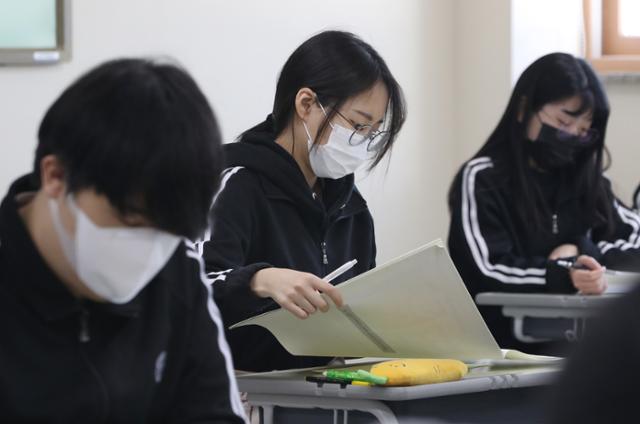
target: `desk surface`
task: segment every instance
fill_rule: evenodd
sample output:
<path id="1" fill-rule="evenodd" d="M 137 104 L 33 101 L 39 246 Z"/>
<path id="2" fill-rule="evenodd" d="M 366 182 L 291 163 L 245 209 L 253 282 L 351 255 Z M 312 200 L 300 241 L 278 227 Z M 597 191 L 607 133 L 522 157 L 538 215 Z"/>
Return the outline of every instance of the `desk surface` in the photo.
<path id="1" fill-rule="evenodd" d="M 336 384 L 325 384 L 319 387 L 316 383 L 306 382 L 301 376 L 281 377 L 261 377 L 255 374 L 247 377 L 237 376 L 239 391 L 251 393 L 292 395 L 375 400 L 392 401 L 401 401 L 480 392 L 494 390 L 538 386 L 551 383 L 560 370 L 556 367 L 537 367 L 514 370 L 491 371 L 485 372 L 472 372 L 462 380 L 450 382 L 406 387 L 369 387 L 348 385 L 344 388 Z"/>
<path id="2" fill-rule="evenodd" d="M 478 305 L 510 306 L 517 307 L 556 308 L 571 308 L 586 309 L 604 306 L 620 296 L 612 294 L 597 295 L 599 296 L 589 295 L 548 294 L 530 293 L 514 293 L 486 292 L 477 294 L 475 300 Z"/>

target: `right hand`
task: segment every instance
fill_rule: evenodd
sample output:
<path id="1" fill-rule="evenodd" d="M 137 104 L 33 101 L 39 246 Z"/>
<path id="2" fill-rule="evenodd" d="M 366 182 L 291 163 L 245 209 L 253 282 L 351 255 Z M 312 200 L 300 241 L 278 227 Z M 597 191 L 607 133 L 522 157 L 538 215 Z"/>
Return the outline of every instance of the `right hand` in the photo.
<path id="1" fill-rule="evenodd" d="M 607 289 L 607 285 L 605 277 L 605 268 L 600 265 L 600 263 L 590 256 L 582 255 L 577 258 L 576 263 L 584 266 L 588 268 L 587 270 L 573 269 L 570 270 L 570 277 L 575 288 L 582 294 L 602 294 Z"/>
<path id="2" fill-rule="evenodd" d="M 325 313 L 330 307 L 320 293 L 326 294 L 339 308 L 343 306 L 342 296 L 336 287 L 312 274 L 283 268 L 266 268 L 257 272 L 250 282 L 252 291 L 262 298 L 270 297 L 282 307 L 303 320 L 318 309 Z"/>
<path id="3" fill-rule="evenodd" d="M 578 247 L 574 244 L 564 244 L 557 247 L 550 253 L 549 258 L 550 260 L 554 261 L 561 258 L 565 258 L 578 256 L 579 252 Z"/>

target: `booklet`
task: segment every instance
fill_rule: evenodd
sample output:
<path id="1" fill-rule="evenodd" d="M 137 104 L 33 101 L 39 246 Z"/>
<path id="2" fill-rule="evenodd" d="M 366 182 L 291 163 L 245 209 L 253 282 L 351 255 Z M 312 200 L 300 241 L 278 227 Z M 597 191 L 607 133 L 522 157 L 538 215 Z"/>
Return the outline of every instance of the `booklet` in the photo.
<path id="1" fill-rule="evenodd" d="M 338 285 L 345 303 L 343 309 L 332 305 L 327 313 L 317 312 L 302 321 L 282 308 L 247 319 L 230 327 L 235 328 L 248 325 L 259 325 L 268 329 L 291 354 L 336 357 L 433 358 L 448 358 L 466 361 L 504 359 L 503 354 L 487 327 L 460 277 L 441 240 L 430 243 Z"/>

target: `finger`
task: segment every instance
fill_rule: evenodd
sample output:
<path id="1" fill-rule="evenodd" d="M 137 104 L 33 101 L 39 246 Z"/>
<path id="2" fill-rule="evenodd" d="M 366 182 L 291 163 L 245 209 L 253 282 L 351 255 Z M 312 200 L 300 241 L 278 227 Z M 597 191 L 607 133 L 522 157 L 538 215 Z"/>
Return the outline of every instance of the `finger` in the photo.
<path id="1" fill-rule="evenodd" d="M 591 270 L 600 270 L 602 267 L 599 262 L 592 257 L 591 257 L 587 255 L 582 255 L 577 258 L 576 263 L 585 266 Z"/>
<path id="2" fill-rule="evenodd" d="M 585 282 L 577 284 L 576 283 L 576 287 L 582 292 L 586 294 L 601 294 L 606 288 L 606 283 L 602 280 L 598 280 L 591 282 Z"/>
<path id="3" fill-rule="evenodd" d="M 343 306 L 343 300 L 342 296 L 340 292 L 336 287 L 329 283 L 316 277 L 313 281 L 313 287 L 328 296 L 338 308 Z"/>
<path id="4" fill-rule="evenodd" d="M 307 299 L 303 294 L 297 292 L 289 296 L 290 300 L 294 303 L 299 307 L 310 315 L 316 311 L 316 309 Z"/>
<path id="5" fill-rule="evenodd" d="M 602 279 L 604 275 L 604 269 L 596 270 L 591 271 L 585 270 L 571 270 L 571 278 L 580 281 L 588 282 L 591 281 L 596 281 Z"/>
<path id="6" fill-rule="evenodd" d="M 321 310 L 322 312 L 326 312 L 329 308 L 327 301 L 323 297 L 320 292 L 319 292 L 310 286 L 304 286 L 301 294 L 317 309 Z"/>
<path id="7" fill-rule="evenodd" d="M 302 319 L 306 319 L 308 317 L 308 313 L 303 310 L 294 303 L 290 301 L 286 301 L 280 304 L 284 309 L 285 309 L 291 313 L 298 318 Z"/>

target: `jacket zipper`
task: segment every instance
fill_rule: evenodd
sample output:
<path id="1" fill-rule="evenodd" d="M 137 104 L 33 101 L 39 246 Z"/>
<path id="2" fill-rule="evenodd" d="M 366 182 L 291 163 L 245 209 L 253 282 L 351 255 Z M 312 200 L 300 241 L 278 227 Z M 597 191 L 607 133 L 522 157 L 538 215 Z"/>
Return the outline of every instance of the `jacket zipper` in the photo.
<path id="1" fill-rule="evenodd" d="M 102 399 L 102 404 L 103 408 L 100 418 L 97 422 L 106 422 L 109 415 L 109 399 L 108 392 L 102 378 L 93 363 L 92 363 L 85 350 L 84 345 L 91 340 L 89 325 L 89 311 L 81 304 L 80 309 L 78 339 L 80 343 L 80 355 L 87 366 L 90 372 L 96 380 Z"/>
<path id="2" fill-rule="evenodd" d="M 554 213 L 552 216 L 552 233 L 555 234 L 559 234 L 558 217 L 557 213 Z"/>
<path id="3" fill-rule="evenodd" d="M 86 343 L 90 341 L 89 318 L 89 313 L 83 306 L 80 313 L 79 322 L 79 331 L 78 338 L 81 343 Z"/>
<path id="4" fill-rule="evenodd" d="M 322 254 L 322 260 L 324 265 L 328 265 L 328 259 L 327 254 L 326 243 L 324 240 L 321 244 Z"/>

